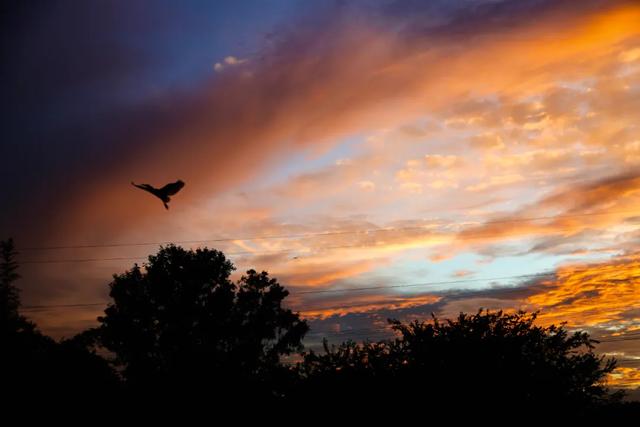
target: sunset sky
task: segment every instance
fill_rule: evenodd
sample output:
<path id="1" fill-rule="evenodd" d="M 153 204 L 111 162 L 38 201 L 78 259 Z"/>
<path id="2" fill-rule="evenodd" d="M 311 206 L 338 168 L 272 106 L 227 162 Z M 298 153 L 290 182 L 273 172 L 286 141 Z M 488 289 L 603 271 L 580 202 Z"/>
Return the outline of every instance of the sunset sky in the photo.
<path id="1" fill-rule="evenodd" d="M 385 337 L 385 320 L 454 316 L 483 308 L 540 310 L 540 323 L 565 323 L 603 340 L 597 350 L 617 357 L 621 363 L 612 380 L 630 390 L 640 385 L 640 1 L 590 0 L 440 0 L 306 1 L 302 0 L 174 1 L 138 1 L 10 2 L 0 8 L 2 42 L 0 176 L 4 185 L 0 202 L 0 238 L 13 237 L 20 253 L 23 312 L 52 337 L 67 337 L 95 324 L 107 301 L 110 276 L 143 261 L 163 243 L 174 242 L 186 247 L 207 246 L 223 250 L 237 266 L 237 277 L 249 268 L 268 271 L 290 290 L 289 304 L 312 322 L 307 342 Z M 166 211 L 159 200 L 130 186 L 131 180 L 160 186 L 179 178 L 187 183 Z"/>

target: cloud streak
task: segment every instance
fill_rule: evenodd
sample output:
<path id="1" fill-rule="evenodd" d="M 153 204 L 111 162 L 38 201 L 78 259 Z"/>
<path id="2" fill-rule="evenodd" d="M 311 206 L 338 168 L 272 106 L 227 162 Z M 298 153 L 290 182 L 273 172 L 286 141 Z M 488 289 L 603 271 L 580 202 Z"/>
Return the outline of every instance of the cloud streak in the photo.
<path id="1" fill-rule="evenodd" d="M 463 77 L 473 67 L 478 73 L 473 87 L 484 87 L 487 91 L 507 88 L 525 81 L 533 61 L 540 68 L 584 53 L 609 48 L 634 31 L 631 25 L 636 8 L 614 9 L 607 13 L 576 15 L 569 21 L 565 12 L 555 19 L 547 4 L 542 10 L 551 16 L 542 30 L 519 21 L 524 10 L 507 2 L 491 8 L 491 13 L 502 17 L 496 22 L 487 25 L 481 14 L 456 17 L 422 33 L 404 32 L 398 35 L 382 28 L 368 28 L 365 22 L 353 21 L 349 10 L 332 10 L 331 18 L 319 18 L 305 29 L 286 34 L 254 64 L 251 77 L 238 72 L 207 78 L 193 91 L 172 91 L 139 104 L 120 105 L 114 113 L 68 123 L 60 122 L 61 130 L 46 135 L 60 151 L 58 140 L 66 139 L 71 157 L 54 155 L 66 172 L 62 178 L 52 172 L 49 177 L 67 190 L 53 198 L 42 186 L 33 188 L 40 207 L 55 206 L 54 227 L 63 237 L 70 234 L 69 221 L 77 228 L 99 222 L 108 230 L 132 226 L 140 219 L 150 220 L 158 215 L 116 184 L 140 177 L 155 182 L 181 177 L 190 183 L 189 197 L 195 199 L 209 196 L 253 177 L 262 166 L 286 150 L 333 139 L 337 136 L 357 132 L 373 120 L 381 125 L 415 114 L 427 104 L 431 110 L 470 90 Z M 552 50 L 532 38 L 550 31 L 550 25 L 560 37 Z M 447 41 L 445 34 L 458 35 L 472 30 L 478 36 L 461 51 L 456 35 Z M 509 53 L 531 47 L 531 55 L 514 57 Z M 124 76 L 128 69 L 115 67 L 114 76 Z M 15 129 L 15 139 L 33 138 Z M 491 77 L 495 69 L 501 69 L 499 81 Z M 554 67 L 557 76 L 564 74 L 563 67 Z M 107 20 L 104 24 L 108 31 L 114 23 Z M 618 23 L 613 30 L 607 25 L 612 21 Z M 510 34 L 506 44 L 502 31 Z M 23 157 L 32 157 L 32 153 L 22 152 Z M 27 102 L 25 109 L 30 110 L 33 105 Z M 93 79 L 103 79 L 97 72 Z M 451 50 L 459 52 L 451 58 Z M 63 73 L 60 66 L 54 72 Z"/>
<path id="2" fill-rule="evenodd" d="M 230 237 L 217 245 L 232 256 L 239 268 L 266 269 L 292 291 L 290 302 L 313 320 L 314 332 L 345 331 L 384 327 L 386 317 L 425 318 L 432 312 L 445 317 L 480 308 L 541 309 L 541 322 L 568 321 L 571 327 L 590 329 L 599 337 L 623 335 L 637 327 L 637 220 L 640 153 L 637 124 L 640 75 L 640 7 L 634 1 L 513 1 L 344 3 L 320 7 L 273 30 L 253 53 L 234 45 L 206 56 L 201 73 L 188 74 L 185 58 L 167 36 L 147 47 L 141 34 L 171 25 L 170 12 L 153 10 L 146 17 L 134 3 L 123 20 L 121 6 L 58 5 L 20 15 L 24 22 L 13 22 L 7 60 L 2 62 L 2 115 L 4 134 L 0 157 L 10 159 L 0 173 L 7 186 L 0 212 L 0 234 L 17 234 L 19 245 L 195 240 Z M 109 276 L 130 266 L 128 261 L 84 264 L 60 265 L 25 265 L 23 285 L 26 304 L 103 301 Z M 68 336 L 91 323 L 99 309 L 31 312 L 46 331 Z M 159 185 L 179 178 L 188 183 L 167 212 L 129 186 L 131 180 Z M 23 259 L 144 256 L 151 247 L 24 253 Z M 485 277 L 511 276 L 550 271 L 544 280 L 463 281 Z M 601 348 L 630 357 L 638 354 L 631 341 L 603 343 Z M 420 282 L 462 281 L 447 285 L 399 288 Z M 634 384 L 634 371 L 620 371 L 619 384 Z M 273 239 L 243 237 L 308 234 L 319 235 Z"/>

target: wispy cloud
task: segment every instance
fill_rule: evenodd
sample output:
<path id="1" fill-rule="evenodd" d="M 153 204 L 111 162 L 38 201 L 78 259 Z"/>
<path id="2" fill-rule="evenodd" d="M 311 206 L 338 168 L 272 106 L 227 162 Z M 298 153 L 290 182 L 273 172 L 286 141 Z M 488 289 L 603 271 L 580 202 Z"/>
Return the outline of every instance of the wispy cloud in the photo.
<path id="1" fill-rule="evenodd" d="M 36 243 L 193 240 L 225 236 L 230 241 L 213 243 L 231 254 L 240 267 L 266 268 L 293 290 L 291 300 L 317 321 L 362 324 L 388 316 L 425 316 L 479 308 L 541 308 L 543 321 L 568 321 L 573 325 L 629 328 L 634 324 L 635 260 L 614 255 L 637 252 L 638 235 L 634 232 L 640 195 L 638 126 L 640 74 L 640 7 L 633 1 L 524 1 L 392 3 L 383 7 L 357 4 L 329 7 L 279 29 L 255 54 L 209 57 L 204 76 L 184 85 L 145 86 L 129 98 L 113 90 L 142 68 L 149 77 L 162 71 L 166 58 L 140 56 L 134 47 L 105 38 L 103 47 L 73 44 L 91 28 L 68 11 L 62 21 L 76 25 L 49 39 L 47 56 L 28 44 L 19 48 L 54 62 L 15 65 L 11 75 L 32 83 L 12 86 L 5 109 L 9 144 L 2 144 L 1 157 L 11 159 L 1 176 L 16 184 L 7 189 L 8 208 L 1 211 L 0 230 Z M 64 266 L 38 266 L 25 274 L 25 297 L 32 301 L 53 301 L 73 295 L 87 299 L 102 298 L 109 274 L 128 267 L 129 263 L 76 266 L 78 279 L 70 282 Z M 550 266 L 570 258 L 589 266 L 589 273 L 560 268 L 553 277 L 505 289 L 485 283 L 471 290 L 458 283 L 415 292 L 400 288 L 299 296 L 294 292 L 415 283 L 417 266 L 429 267 L 428 282 L 497 276 L 494 265 L 511 256 L 511 271 L 501 275 L 546 271 L 540 264 L 528 264 L 537 255 Z M 160 183 L 178 178 L 188 182 L 168 213 L 129 187 L 131 179 Z M 92 30 L 103 36 L 120 28 L 116 15 L 103 16 Z M 41 313 L 37 320 L 61 332 L 63 319 Z M 91 317 L 87 310 L 63 318 L 77 326 Z M 24 254 L 33 257 L 80 257 L 88 253 L 70 251 L 64 254 Z M 35 42 L 48 36 L 44 24 L 32 35 Z M 66 284 L 52 294 L 39 283 Z M 151 247 L 135 252 L 127 247 L 127 255 L 144 255 Z M 97 257 L 108 257 L 116 251 L 101 250 Z M 592 257 L 611 262 L 591 265 Z"/>

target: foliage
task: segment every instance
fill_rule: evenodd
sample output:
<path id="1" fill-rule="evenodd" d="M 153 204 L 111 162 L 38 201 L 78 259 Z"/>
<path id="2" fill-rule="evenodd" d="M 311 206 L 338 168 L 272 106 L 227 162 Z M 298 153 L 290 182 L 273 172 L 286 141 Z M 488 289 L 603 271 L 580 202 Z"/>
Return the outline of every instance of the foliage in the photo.
<path id="1" fill-rule="evenodd" d="M 326 345 L 324 354 L 308 353 L 298 367 L 305 384 L 305 391 L 320 399 L 396 403 L 419 402 L 437 407 L 445 404 L 455 396 L 459 403 L 478 412 L 498 411 L 500 407 L 527 409 L 560 405 L 580 411 L 618 401 L 619 396 L 609 394 L 604 384 L 605 376 L 615 368 L 615 362 L 598 357 L 594 352 L 594 341 L 584 332 L 569 333 L 564 326 L 535 326 L 536 314 L 481 311 L 474 315 L 460 314 L 457 319 L 442 322 L 434 317 L 433 321 L 404 323 L 390 319 L 391 326 L 399 335 L 396 339 L 377 343 L 364 343 L 360 345 L 350 342 L 331 348 Z"/>
<path id="2" fill-rule="evenodd" d="M 194 408 L 207 408 L 213 402 L 226 411 L 249 403 L 271 409 L 305 409 L 310 404 L 321 404 L 324 411 L 347 407 L 364 413 L 379 410 L 397 410 L 413 416 L 453 407 L 462 409 L 447 413 L 450 419 L 527 413 L 527 420 L 546 418 L 560 412 L 571 419 L 612 420 L 639 414 L 640 404 L 622 404 L 619 394 L 608 392 L 603 380 L 615 367 L 615 361 L 595 355 L 594 341 L 584 332 L 570 333 L 564 325 L 537 326 L 536 314 L 482 311 L 472 315 L 461 313 L 456 319 L 406 322 L 390 320 L 390 327 L 397 335 L 395 339 L 358 343 L 348 341 L 331 348 L 325 340 L 323 352 L 301 353 L 302 360 L 294 366 L 281 362 L 283 357 L 302 351 L 302 340 L 310 326 L 283 304 L 289 293 L 267 273 L 250 270 L 234 282 L 231 278 L 234 268 L 221 252 L 209 249 L 187 250 L 171 245 L 163 248 L 144 265 L 114 276 L 109 289 L 113 301 L 99 319 L 100 325 L 59 343 L 41 333 L 19 313 L 20 298 L 14 283 L 18 278 L 13 241 L 0 242 L 0 364 L 4 390 L 19 401 L 28 392 L 32 402 L 57 397 L 98 405 L 137 410 L 148 407 L 140 403 L 167 404 L 192 404 Z"/>
<path id="3" fill-rule="evenodd" d="M 221 252 L 208 249 L 186 250 L 172 245 L 163 248 L 155 255 L 151 256 L 144 269 L 136 265 L 129 271 L 115 276 L 110 286 L 113 301 L 99 320 L 101 324 L 93 333 L 99 343 L 114 354 L 116 363 L 122 367 L 124 377 L 132 387 L 152 387 L 158 391 L 186 385 L 203 386 L 214 383 L 226 392 L 244 387 L 260 393 L 265 384 L 281 371 L 280 357 L 302 349 L 301 341 L 309 326 L 296 314 L 281 305 L 289 293 L 265 272 L 259 273 L 251 269 L 234 284 L 229 278 L 234 268 Z"/>
<path id="4" fill-rule="evenodd" d="M 104 394 L 109 394 L 118 387 L 118 379 L 105 360 L 94 353 L 86 350 L 85 346 L 75 340 L 65 340 L 57 342 L 38 331 L 34 323 L 30 322 L 19 314 L 20 301 L 19 292 L 13 283 L 20 277 L 17 273 L 16 253 L 12 240 L 0 241 L 0 375 L 6 395 L 5 402 L 17 402 L 24 403 L 24 396 L 28 395 L 33 403 L 60 398 L 81 400 L 95 399 Z"/>

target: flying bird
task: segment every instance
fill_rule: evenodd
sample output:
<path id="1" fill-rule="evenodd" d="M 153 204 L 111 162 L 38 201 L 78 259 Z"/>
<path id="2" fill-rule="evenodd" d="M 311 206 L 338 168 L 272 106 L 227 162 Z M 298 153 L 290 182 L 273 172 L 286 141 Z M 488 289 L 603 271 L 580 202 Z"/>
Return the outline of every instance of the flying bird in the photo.
<path id="1" fill-rule="evenodd" d="M 184 186 L 185 184 L 182 180 L 178 180 L 175 182 L 167 184 L 161 188 L 156 188 L 148 184 L 136 184 L 133 182 L 131 182 L 132 185 L 148 192 L 159 198 L 163 203 L 167 211 L 169 208 L 168 204 L 171 200 L 170 196 L 172 196 L 179 192 Z"/>

